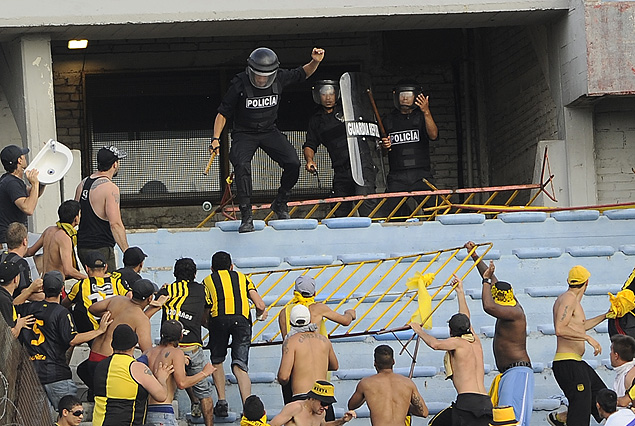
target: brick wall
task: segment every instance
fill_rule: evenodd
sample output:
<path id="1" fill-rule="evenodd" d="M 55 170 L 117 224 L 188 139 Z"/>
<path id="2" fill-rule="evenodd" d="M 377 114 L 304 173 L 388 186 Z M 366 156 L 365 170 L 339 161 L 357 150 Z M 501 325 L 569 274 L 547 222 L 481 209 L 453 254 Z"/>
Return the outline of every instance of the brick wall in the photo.
<path id="1" fill-rule="evenodd" d="M 531 42 L 529 29 L 520 27 L 502 27 L 483 30 L 483 67 L 486 95 L 485 101 L 487 118 L 487 140 L 489 156 L 491 184 L 496 185 L 532 183 L 536 146 L 539 140 L 555 139 L 557 135 L 556 118 L 556 107 L 550 93 L 548 85 Z"/>
<path id="2" fill-rule="evenodd" d="M 594 114 L 595 164 L 596 165 L 597 181 L 598 203 L 604 204 L 634 201 L 635 197 L 635 173 L 633 169 L 635 165 L 635 119 L 635 98 L 623 98 L 621 99 L 605 99 L 596 106 Z"/>

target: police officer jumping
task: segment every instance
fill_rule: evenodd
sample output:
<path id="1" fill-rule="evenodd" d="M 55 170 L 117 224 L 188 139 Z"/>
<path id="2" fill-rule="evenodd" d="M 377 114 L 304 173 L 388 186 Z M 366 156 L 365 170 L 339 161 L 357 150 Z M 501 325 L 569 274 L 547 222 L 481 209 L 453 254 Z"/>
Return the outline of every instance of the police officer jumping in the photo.
<path id="1" fill-rule="evenodd" d="M 432 180 L 432 175 L 429 148 L 430 141 L 438 139 L 438 129 L 430 111 L 429 102 L 429 96 L 424 96 L 422 88 L 415 80 L 400 80 L 393 90 L 393 100 L 395 108 L 382 120 L 388 137 L 382 139 L 382 146 L 388 150 L 388 155 L 390 171 L 387 177 L 386 192 L 418 191 L 431 189 L 423 181 L 423 179 Z"/>
<path id="2" fill-rule="evenodd" d="M 312 60 L 303 66 L 290 70 L 280 69 L 277 55 L 270 49 L 262 47 L 254 50 L 248 58 L 246 70 L 236 75 L 222 101 L 215 119 L 212 143 L 212 149 L 218 151 L 222 131 L 228 119 L 233 118 L 232 144 L 229 155 L 235 174 L 237 189 L 237 198 L 241 214 L 241 224 L 239 229 L 241 233 L 254 231 L 251 201 L 252 190 L 251 161 L 257 149 L 262 148 L 268 156 L 282 167 L 283 171 L 277 195 L 270 207 L 279 219 L 289 219 L 287 204 L 291 190 L 299 178 L 300 161 L 294 148 L 285 136 L 277 128 L 276 123 L 280 98 L 283 88 L 291 84 L 300 82 L 313 74 L 324 57 L 324 49 L 314 48 L 311 54 Z"/>
<path id="3" fill-rule="evenodd" d="M 368 144 L 360 144 L 360 152 L 364 182 L 364 186 L 357 185 L 352 176 L 343 111 L 339 101 L 339 83 L 333 80 L 319 80 L 312 89 L 313 101 L 322 107 L 310 119 L 305 142 L 303 146 L 303 152 L 306 163 L 305 167 L 308 172 L 314 174 L 318 172 L 314 157 L 320 145 L 324 145 L 329 155 L 334 172 L 333 179 L 332 196 L 339 197 L 358 195 L 367 195 L 375 192 L 375 178 L 376 174 Z M 360 216 L 367 216 L 377 203 L 367 200 L 359 208 Z M 352 203 L 348 202 L 335 212 L 335 216 L 345 216 L 351 211 Z"/>

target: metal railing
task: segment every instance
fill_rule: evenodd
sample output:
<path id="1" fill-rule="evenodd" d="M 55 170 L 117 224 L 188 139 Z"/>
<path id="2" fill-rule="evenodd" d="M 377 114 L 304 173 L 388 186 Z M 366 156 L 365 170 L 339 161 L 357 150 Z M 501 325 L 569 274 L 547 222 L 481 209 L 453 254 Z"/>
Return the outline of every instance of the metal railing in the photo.
<path id="1" fill-rule="evenodd" d="M 271 313 L 266 321 L 255 325 L 252 344 L 257 345 L 281 343 L 278 321 L 278 314 L 284 314 L 286 307 L 290 304 L 293 293 L 295 277 L 302 275 L 312 275 L 320 285 L 316 292 L 316 301 L 330 304 L 335 311 L 344 306 L 358 310 L 357 318 L 350 324 L 345 332 L 335 333 L 341 326 L 336 323 L 328 332 L 329 338 L 338 338 L 374 334 L 407 323 L 398 321 L 404 320 L 407 309 L 417 297 L 417 291 L 405 287 L 406 280 L 417 271 L 423 274 L 431 272 L 443 282 L 427 287 L 433 299 L 438 299 L 438 303 L 432 310 L 431 315 L 437 310 L 443 301 L 449 297 L 454 288 L 449 284 L 454 274 L 462 278 L 466 277 L 492 248 L 492 243 L 481 243 L 469 252 L 463 247 L 457 247 L 396 257 L 338 264 L 265 271 L 248 274 L 265 300 L 269 299 L 267 308 Z M 481 248 L 478 261 L 472 262 L 471 256 L 477 248 Z M 457 255 L 462 251 L 467 255 L 464 259 L 458 259 Z M 450 263 L 453 259 L 460 260 L 457 266 Z M 383 291 L 375 291 L 384 283 Z M 464 264 L 469 261 L 468 267 Z"/>

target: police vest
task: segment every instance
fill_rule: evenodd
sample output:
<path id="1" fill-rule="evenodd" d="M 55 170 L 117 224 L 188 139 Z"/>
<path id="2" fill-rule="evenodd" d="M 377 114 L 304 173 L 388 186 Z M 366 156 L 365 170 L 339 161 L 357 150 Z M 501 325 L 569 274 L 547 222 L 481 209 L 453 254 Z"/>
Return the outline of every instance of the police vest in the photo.
<path id="1" fill-rule="evenodd" d="M 243 85 L 243 89 L 241 93 L 239 102 L 234 120 L 234 131 L 251 132 L 257 132 L 266 131 L 274 129 L 277 118 L 280 96 L 282 89 L 280 82 L 276 79 L 270 87 L 265 89 L 254 88 L 245 72 L 238 75 Z"/>
<path id="2" fill-rule="evenodd" d="M 403 114 L 395 110 L 386 118 L 384 123 L 388 134 L 391 140 L 391 148 L 388 153 L 390 169 L 392 171 L 420 168 L 430 171 L 429 141 L 425 127 L 425 123 L 423 115 L 418 109 L 408 114 Z"/>

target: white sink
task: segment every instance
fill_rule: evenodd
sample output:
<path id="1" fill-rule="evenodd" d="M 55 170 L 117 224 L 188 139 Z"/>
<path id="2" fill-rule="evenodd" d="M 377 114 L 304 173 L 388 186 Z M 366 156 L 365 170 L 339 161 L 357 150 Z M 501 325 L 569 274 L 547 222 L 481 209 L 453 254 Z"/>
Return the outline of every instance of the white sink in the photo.
<path id="1" fill-rule="evenodd" d="M 30 163 L 26 170 L 37 169 L 39 172 L 38 178 L 40 183 L 44 185 L 55 183 L 62 179 L 69 170 L 73 162 L 73 157 L 69 148 L 62 144 L 52 139 L 50 139 L 44 146 Z"/>

